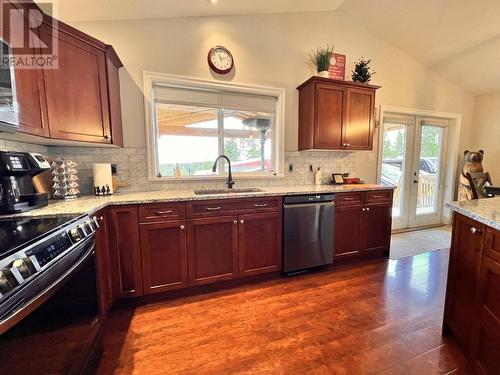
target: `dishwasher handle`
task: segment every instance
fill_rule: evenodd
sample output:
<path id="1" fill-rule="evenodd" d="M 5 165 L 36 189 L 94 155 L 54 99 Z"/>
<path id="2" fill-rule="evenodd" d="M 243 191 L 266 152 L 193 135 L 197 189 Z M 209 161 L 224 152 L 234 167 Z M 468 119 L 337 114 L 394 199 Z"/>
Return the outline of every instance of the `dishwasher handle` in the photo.
<path id="1" fill-rule="evenodd" d="M 324 202 L 312 203 L 308 203 L 288 204 L 284 204 L 283 207 L 286 208 L 291 208 L 310 207 L 316 207 L 329 206 L 334 207 L 334 202 L 332 201 L 328 202 Z"/>

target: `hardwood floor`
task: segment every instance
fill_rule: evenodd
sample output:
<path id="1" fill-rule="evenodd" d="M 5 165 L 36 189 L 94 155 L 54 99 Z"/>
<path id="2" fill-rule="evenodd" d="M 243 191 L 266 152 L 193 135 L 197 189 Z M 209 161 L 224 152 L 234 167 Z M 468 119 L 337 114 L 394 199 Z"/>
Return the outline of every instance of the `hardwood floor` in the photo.
<path id="1" fill-rule="evenodd" d="M 122 308 L 112 312 L 104 336 L 104 353 L 98 374 L 229 374 L 233 373 L 262 374 L 427 374 L 470 374 L 464 358 L 452 340 L 441 336 L 441 328 L 448 257 L 448 251 L 438 251 L 397 260 L 378 260 L 319 273 L 275 280 L 239 287 L 229 290 L 185 298 L 137 308 Z"/>

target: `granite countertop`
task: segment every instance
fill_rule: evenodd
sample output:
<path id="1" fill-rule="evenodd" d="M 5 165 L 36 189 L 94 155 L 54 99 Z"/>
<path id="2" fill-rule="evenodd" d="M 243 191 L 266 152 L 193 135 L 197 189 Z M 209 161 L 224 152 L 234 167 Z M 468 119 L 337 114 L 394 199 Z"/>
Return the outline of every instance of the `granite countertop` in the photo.
<path id="1" fill-rule="evenodd" d="M 471 218 L 495 229 L 500 231 L 500 197 L 495 197 L 493 198 L 489 198 L 465 201 L 457 201 L 445 204 L 448 207 L 454 211 Z"/>
<path id="2" fill-rule="evenodd" d="M 390 189 L 394 187 L 388 187 L 372 184 L 359 184 L 355 185 L 285 186 L 266 187 L 260 192 L 201 195 L 195 195 L 192 190 L 163 191 L 152 191 L 140 192 L 120 193 L 110 196 L 84 196 L 71 200 L 60 201 L 58 200 L 51 200 L 48 206 L 41 208 L 13 215 L 2 215 L 2 218 L 15 217 L 44 217 L 58 215 L 66 215 L 91 214 L 107 206 L 114 205 L 141 204 L 145 203 L 166 202 L 239 198 L 307 194 L 364 191 Z"/>

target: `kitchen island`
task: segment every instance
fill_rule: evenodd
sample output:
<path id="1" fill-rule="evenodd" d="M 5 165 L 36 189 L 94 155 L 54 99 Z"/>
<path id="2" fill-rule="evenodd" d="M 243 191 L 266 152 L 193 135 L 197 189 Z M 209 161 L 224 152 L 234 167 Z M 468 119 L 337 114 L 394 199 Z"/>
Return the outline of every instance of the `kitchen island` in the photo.
<path id="1" fill-rule="evenodd" d="M 477 374 L 498 374 L 500 367 L 500 197 L 494 198 L 451 203 L 446 205 L 454 211 L 454 219 L 445 306 L 443 332 L 454 337 Z"/>

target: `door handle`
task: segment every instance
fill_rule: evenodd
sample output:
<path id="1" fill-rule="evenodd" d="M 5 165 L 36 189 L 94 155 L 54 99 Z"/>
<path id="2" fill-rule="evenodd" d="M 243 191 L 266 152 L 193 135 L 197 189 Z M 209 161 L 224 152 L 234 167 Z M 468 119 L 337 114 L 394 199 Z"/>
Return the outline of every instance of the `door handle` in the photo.
<path id="1" fill-rule="evenodd" d="M 413 180 L 413 183 L 417 184 L 419 181 L 417 180 Z"/>

